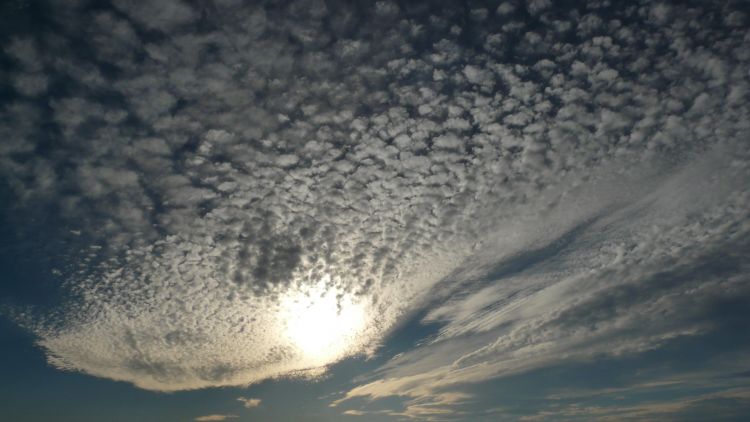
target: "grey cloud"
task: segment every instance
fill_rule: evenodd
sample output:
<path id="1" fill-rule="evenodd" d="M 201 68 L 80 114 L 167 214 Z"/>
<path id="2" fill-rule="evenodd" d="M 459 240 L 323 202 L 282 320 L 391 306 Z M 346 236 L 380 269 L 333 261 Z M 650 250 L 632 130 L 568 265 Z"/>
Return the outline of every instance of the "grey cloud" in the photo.
<path id="1" fill-rule="evenodd" d="M 43 74 L 37 73 L 35 74 L 30 74 L 20 75 L 14 78 L 13 85 L 17 91 L 23 95 L 31 97 L 35 97 L 45 92 L 48 85 L 48 78 Z"/>
<path id="2" fill-rule="evenodd" d="M 26 70 L 33 71 L 40 71 L 43 67 L 42 59 L 37 46 L 33 39 L 27 38 L 13 38 L 3 50 L 11 57 L 19 62 Z"/>

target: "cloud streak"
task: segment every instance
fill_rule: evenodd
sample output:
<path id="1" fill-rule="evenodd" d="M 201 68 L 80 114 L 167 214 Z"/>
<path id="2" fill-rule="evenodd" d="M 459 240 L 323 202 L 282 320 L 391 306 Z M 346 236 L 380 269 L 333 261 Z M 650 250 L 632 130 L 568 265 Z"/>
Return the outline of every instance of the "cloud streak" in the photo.
<path id="1" fill-rule="evenodd" d="M 197 422 L 205 422 L 220 421 L 224 421 L 230 419 L 234 419 L 238 417 L 237 415 L 227 414 L 213 414 L 211 415 L 201 416 L 194 419 Z"/>

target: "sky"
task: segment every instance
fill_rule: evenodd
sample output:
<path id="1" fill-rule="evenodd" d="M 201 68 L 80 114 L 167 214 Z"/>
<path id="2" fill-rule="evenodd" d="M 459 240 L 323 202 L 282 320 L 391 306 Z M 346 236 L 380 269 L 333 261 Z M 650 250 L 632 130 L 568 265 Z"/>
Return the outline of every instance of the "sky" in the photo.
<path id="1" fill-rule="evenodd" d="M 745 1 L 429 1 L 51 0 L 11 0 L 0 4 L 0 419 L 16 421 L 200 421 L 741 421 L 750 418 L 750 94 L 750 11 Z"/>

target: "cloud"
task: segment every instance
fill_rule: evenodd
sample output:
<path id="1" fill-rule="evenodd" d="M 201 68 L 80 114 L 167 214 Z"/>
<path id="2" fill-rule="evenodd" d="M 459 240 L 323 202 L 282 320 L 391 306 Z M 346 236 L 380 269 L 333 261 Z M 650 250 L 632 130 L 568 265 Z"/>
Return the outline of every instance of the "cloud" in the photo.
<path id="1" fill-rule="evenodd" d="M 366 414 L 366 413 L 356 410 L 346 410 L 348 411 L 344 411 L 342 414 L 350 416 L 362 416 Z"/>
<path id="2" fill-rule="evenodd" d="M 444 292 L 422 320 L 426 323 L 440 323 L 440 331 L 424 344 L 400 354 L 374 373 L 373 380 L 349 390 L 335 405 L 359 396 L 374 400 L 392 396 L 408 397 L 407 412 L 418 415 L 421 401 L 436 402 L 447 392 L 460 393 L 467 386 L 548 366 L 642 353 L 681 337 L 700 335 L 733 325 L 747 316 L 733 309 L 731 303 L 750 303 L 746 259 L 748 241 L 746 204 L 748 197 L 743 186 L 748 174 L 720 168 L 728 160 L 723 151 L 696 159 L 640 198 L 574 225 L 565 224 L 567 206 L 580 206 L 582 199 L 574 197 L 557 205 L 561 215 L 547 215 L 545 226 L 564 224 L 569 228 L 563 233 L 542 233 L 542 237 L 519 243 L 510 232 L 497 235 L 505 241 L 488 248 L 484 259 L 480 253 L 449 279 L 467 280 L 461 289 L 447 283 Z M 511 246 L 507 258 L 498 260 L 494 254 Z M 525 227 L 513 227 L 523 233 L 531 230 Z M 627 185 L 619 185 L 616 189 L 631 190 Z"/>
<path id="3" fill-rule="evenodd" d="M 633 405 L 591 406 L 586 407 L 578 406 L 564 407 L 553 412 L 545 411 L 529 416 L 525 416 L 519 419 L 523 421 L 536 421 L 555 420 L 561 418 L 593 418 L 604 421 L 624 421 L 649 419 L 653 418 L 665 420 L 682 420 L 686 418 L 695 418 L 710 417 L 718 411 L 722 418 L 729 420 L 737 417 L 741 418 L 744 413 L 750 406 L 750 390 L 743 388 L 738 388 L 672 400 L 650 401 L 646 403 Z M 735 407 L 727 406 L 727 402 L 732 403 Z"/>
<path id="4" fill-rule="evenodd" d="M 195 418 L 194 420 L 198 422 L 223 421 L 229 419 L 234 419 L 238 417 L 237 415 L 227 414 L 214 414 L 212 415 L 200 416 Z"/>
<path id="5" fill-rule="evenodd" d="M 243 403 L 243 406 L 247 408 L 252 408 L 260 406 L 261 402 L 261 400 L 256 398 L 251 398 L 239 397 L 237 400 Z"/>
<path id="6" fill-rule="evenodd" d="M 426 321 L 444 324 L 435 340 L 382 368 L 388 378 L 351 390 L 350 397 L 401 394 L 415 399 L 413 412 L 428 412 L 423 397 L 432 396 L 450 408 L 438 387 L 484 379 L 551 363 L 562 357 L 584 358 L 598 352 L 629 353 L 711 328 L 702 321 L 731 293 L 745 295 L 739 252 L 729 256 L 722 278 L 710 278 L 709 263 L 726 250 L 744 245 L 747 198 L 747 64 L 741 15 L 720 26 L 734 6 L 702 4 L 678 14 L 660 9 L 596 5 L 558 11 L 549 1 L 529 2 L 526 11 L 506 2 L 492 13 L 475 10 L 468 19 L 459 19 L 465 8 L 403 10 L 394 2 L 328 8 L 325 2 L 293 2 L 274 9 L 228 1 L 209 3 L 119 1 L 95 9 L 59 6 L 68 24 L 38 29 L 48 36 L 9 38 L 3 47 L 10 84 L 0 117 L 0 171 L 21 227 L 34 221 L 55 221 L 48 244 L 68 243 L 56 256 L 63 299 L 54 310 L 20 307 L 13 317 L 34 333 L 53 367 L 131 383 L 145 389 L 167 391 L 251 384 L 271 377 L 320 375 L 329 364 L 355 354 L 370 354 L 408 317 L 430 305 Z"/>

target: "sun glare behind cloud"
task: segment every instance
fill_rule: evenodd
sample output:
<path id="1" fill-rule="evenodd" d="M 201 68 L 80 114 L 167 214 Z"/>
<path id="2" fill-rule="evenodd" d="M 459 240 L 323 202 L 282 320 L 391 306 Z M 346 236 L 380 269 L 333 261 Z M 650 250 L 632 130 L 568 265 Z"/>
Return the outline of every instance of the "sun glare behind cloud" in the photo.
<path id="1" fill-rule="evenodd" d="M 282 299 L 282 314 L 286 335 L 312 365 L 325 365 L 342 357 L 354 349 L 358 338 L 365 324 L 365 311 L 363 305 L 357 302 L 352 295 L 343 293 L 336 289 L 327 288 L 326 278 L 314 286 L 295 290 Z"/>

